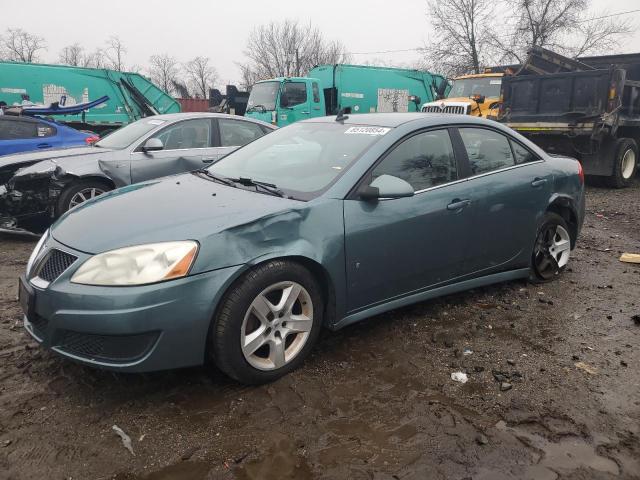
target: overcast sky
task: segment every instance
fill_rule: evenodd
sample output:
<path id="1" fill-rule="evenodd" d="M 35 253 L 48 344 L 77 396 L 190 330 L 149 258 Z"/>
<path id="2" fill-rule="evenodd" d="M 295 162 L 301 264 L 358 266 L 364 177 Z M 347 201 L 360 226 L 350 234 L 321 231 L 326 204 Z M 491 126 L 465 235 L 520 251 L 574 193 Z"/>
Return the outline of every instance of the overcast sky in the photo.
<path id="1" fill-rule="evenodd" d="M 248 34 L 255 25 L 290 18 L 306 22 L 310 21 L 322 31 L 327 39 L 341 40 L 351 52 L 374 52 L 384 50 L 406 49 L 423 46 L 428 39 L 427 10 L 426 0 L 325 0 L 321 1 L 289 0 L 226 2 L 199 0 L 168 1 L 114 0 L 94 2 L 83 0 L 0 0 L 4 27 L 18 27 L 46 38 L 48 48 L 42 59 L 54 63 L 61 48 L 79 41 L 89 52 L 102 45 L 111 34 L 119 36 L 127 48 L 126 63 L 146 66 L 150 55 L 167 52 L 182 62 L 199 55 L 210 57 L 220 76 L 219 84 L 236 83 L 240 77 L 235 63 L 243 60 L 243 51 Z M 640 8 L 640 0 L 592 0 L 592 11 L 615 13 Z M 353 62 L 381 59 L 401 63 L 411 63 L 419 58 L 416 52 L 398 52 L 387 54 L 353 55 Z M 619 52 L 640 52 L 640 13 L 629 15 L 636 25 L 635 33 L 623 43 Z"/>

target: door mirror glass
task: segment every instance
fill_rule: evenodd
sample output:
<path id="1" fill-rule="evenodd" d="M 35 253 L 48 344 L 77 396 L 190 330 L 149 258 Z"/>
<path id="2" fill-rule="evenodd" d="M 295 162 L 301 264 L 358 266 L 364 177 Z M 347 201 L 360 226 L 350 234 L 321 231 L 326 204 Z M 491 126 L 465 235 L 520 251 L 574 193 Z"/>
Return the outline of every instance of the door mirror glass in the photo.
<path id="1" fill-rule="evenodd" d="M 149 152 L 163 150 L 164 148 L 163 141 L 158 138 L 151 138 L 147 140 L 142 148 L 143 152 Z"/>
<path id="2" fill-rule="evenodd" d="M 409 183 L 402 179 L 391 175 L 383 174 L 375 179 L 371 184 L 365 187 L 361 188 L 359 194 L 362 199 L 367 200 L 375 200 L 383 198 L 397 198 L 410 197 L 414 195 L 414 189 Z"/>

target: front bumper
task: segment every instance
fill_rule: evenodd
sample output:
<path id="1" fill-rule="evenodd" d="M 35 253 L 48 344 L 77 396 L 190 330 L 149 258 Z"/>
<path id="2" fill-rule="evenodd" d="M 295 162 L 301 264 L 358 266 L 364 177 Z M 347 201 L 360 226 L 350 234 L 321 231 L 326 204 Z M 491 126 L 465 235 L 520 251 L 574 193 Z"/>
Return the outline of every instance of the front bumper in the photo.
<path id="1" fill-rule="evenodd" d="M 35 295 L 32 310 L 24 318 L 25 328 L 42 346 L 66 357 L 85 364 L 119 371 L 144 372 L 200 365 L 204 362 L 209 325 L 221 296 L 243 267 L 237 266 L 207 272 L 175 280 L 150 285 L 130 287 L 104 287 L 73 284 L 69 280 L 75 271 L 90 255 L 61 247 L 79 258 L 51 284 L 43 286 L 39 281 L 28 282 Z M 55 241 L 51 240 L 44 248 L 49 249 Z"/>

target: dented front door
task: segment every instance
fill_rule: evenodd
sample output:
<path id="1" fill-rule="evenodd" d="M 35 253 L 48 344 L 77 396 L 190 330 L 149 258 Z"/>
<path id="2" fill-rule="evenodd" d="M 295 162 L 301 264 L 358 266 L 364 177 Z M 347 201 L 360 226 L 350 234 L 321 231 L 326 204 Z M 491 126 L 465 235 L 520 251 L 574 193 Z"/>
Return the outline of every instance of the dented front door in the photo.
<path id="1" fill-rule="evenodd" d="M 165 147 L 161 150 L 152 152 L 144 152 L 139 148 L 131 154 L 131 182 L 135 183 L 151 179 L 195 170 L 207 165 L 217 154 L 216 149 L 212 147 L 213 137 L 212 122 L 210 118 L 186 120 L 174 123 L 159 131 L 150 138 L 159 138 Z"/>

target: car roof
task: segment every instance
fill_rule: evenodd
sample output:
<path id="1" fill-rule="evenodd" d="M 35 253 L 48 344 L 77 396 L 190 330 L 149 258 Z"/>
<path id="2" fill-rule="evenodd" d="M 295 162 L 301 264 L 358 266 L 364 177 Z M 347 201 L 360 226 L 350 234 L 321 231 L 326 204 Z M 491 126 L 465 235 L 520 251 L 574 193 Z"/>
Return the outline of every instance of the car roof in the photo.
<path id="1" fill-rule="evenodd" d="M 183 112 L 177 113 L 155 115 L 145 118 L 172 121 L 196 118 L 227 118 L 237 120 L 242 120 L 271 126 L 271 124 L 253 118 L 221 113 L 205 112 Z"/>
<path id="2" fill-rule="evenodd" d="M 492 126 L 499 126 L 497 122 L 473 116 L 467 115 L 424 112 L 414 112 L 410 113 L 376 113 L 354 114 L 347 114 L 343 124 L 348 124 L 368 126 L 387 127 L 394 128 L 409 123 L 415 123 L 422 127 L 433 126 L 447 124 L 473 124 L 475 123 Z M 336 116 L 329 116 L 305 120 L 304 123 L 330 123 L 336 121 Z"/>

